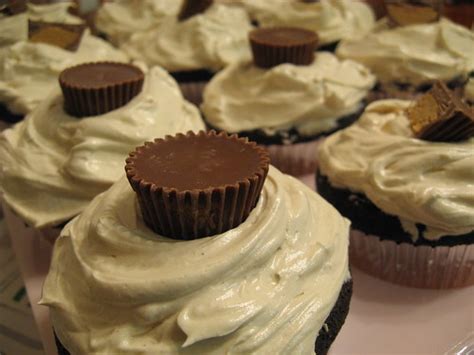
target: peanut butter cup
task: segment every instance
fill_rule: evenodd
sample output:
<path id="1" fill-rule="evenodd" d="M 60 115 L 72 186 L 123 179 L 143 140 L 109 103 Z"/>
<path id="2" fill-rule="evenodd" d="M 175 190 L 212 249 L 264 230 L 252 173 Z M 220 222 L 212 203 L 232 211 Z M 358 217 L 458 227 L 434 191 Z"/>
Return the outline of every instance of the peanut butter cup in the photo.
<path id="1" fill-rule="evenodd" d="M 76 51 L 80 44 L 84 32 L 87 26 L 80 24 L 81 25 L 76 25 L 57 23 L 51 23 L 35 21 L 29 21 L 29 41 L 39 43 L 44 43 L 52 45 L 71 51 Z"/>
<path id="2" fill-rule="evenodd" d="M 103 114 L 123 106 L 133 99 L 141 91 L 144 80 L 144 73 L 137 67 L 129 64 L 114 62 L 98 62 L 94 63 L 88 63 L 75 66 L 66 69 L 59 75 L 59 81 L 64 97 L 64 109 L 70 114 L 77 117 L 93 116 Z"/>
<path id="3" fill-rule="evenodd" d="M 409 1 L 389 0 L 385 0 L 385 6 L 388 17 L 394 26 L 403 26 L 415 24 L 428 23 L 438 21 L 442 13 L 442 1 L 428 0 L 415 0 Z"/>
<path id="4" fill-rule="evenodd" d="M 185 0 L 181 8 L 178 18 L 181 22 L 197 14 L 205 12 L 213 3 L 213 0 Z"/>
<path id="5" fill-rule="evenodd" d="M 466 140 L 474 135 L 474 111 L 441 82 L 437 82 L 430 91 L 418 99 L 415 104 L 407 110 L 411 128 L 417 138 L 430 141 L 442 141 L 446 142 Z"/>
<path id="6" fill-rule="evenodd" d="M 132 152 L 126 162 L 125 168 L 129 182 L 136 193 L 145 223 L 156 233 L 175 239 L 188 240 L 219 234 L 236 227 L 246 219 L 257 203 L 269 168 L 269 157 L 265 149 L 246 139 L 212 131 L 207 133 L 202 131 L 197 134 L 189 132 L 185 135 L 180 134 L 149 142 Z"/>
<path id="7" fill-rule="evenodd" d="M 277 27 L 273 28 L 263 28 L 254 30 L 249 34 L 249 38 L 252 50 L 255 65 L 262 68 L 270 68 L 285 63 L 290 63 L 298 65 L 308 65 L 312 63 L 314 59 L 314 51 L 316 50 L 318 42 L 318 37 L 316 33 L 305 29 L 288 27 Z"/>

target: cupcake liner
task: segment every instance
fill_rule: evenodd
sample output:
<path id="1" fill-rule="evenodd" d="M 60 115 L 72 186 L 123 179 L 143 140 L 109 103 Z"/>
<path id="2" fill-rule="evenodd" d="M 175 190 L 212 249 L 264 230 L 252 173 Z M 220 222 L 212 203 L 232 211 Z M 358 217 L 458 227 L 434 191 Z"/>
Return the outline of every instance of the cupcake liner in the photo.
<path id="1" fill-rule="evenodd" d="M 203 95 L 204 89 L 208 82 L 204 81 L 205 82 L 193 82 L 179 83 L 179 86 L 183 96 L 186 100 L 192 103 L 197 106 L 199 106 L 203 101 Z"/>
<path id="2" fill-rule="evenodd" d="M 439 246 L 435 247 L 423 245 L 416 246 L 408 243 L 399 243 L 389 240 L 382 240 L 374 235 L 368 235 L 358 230 L 352 230 L 350 237 L 350 260 L 353 265 L 371 275 L 384 280 L 398 284 L 412 287 L 436 289 L 442 289 L 462 287 L 474 285 L 474 245 Z"/>
<path id="3" fill-rule="evenodd" d="M 94 116 L 106 113 L 125 105 L 141 92 L 144 80 L 144 74 L 139 68 L 125 63 L 105 62 L 98 62 L 96 63 L 87 63 L 68 68 L 61 73 L 59 77 L 59 82 L 63 93 L 65 110 L 70 114 L 77 117 Z M 119 67 L 125 67 L 129 70 L 132 69 L 136 71 L 136 78 L 116 83 L 110 84 L 94 88 L 77 85 L 72 80 L 68 80 L 67 74 L 79 67 L 95 66 L 97 65 L 109 65 Z"/>
<path id="4" fill-rule="evenodd" d="M 312 141 L 287 145 L 271 145 L 265 146 L 270 155 L 271 163 L 281 171 L 294 176 L 299 176 L 313 173 L 316 171 L 318 159 L 317 156 L 319 145 L 324 141 L 325 137 L 321 137 Z"/>
<path id="5" fill-rule="evenodd" d="M 317 47 L 318 37 L 314 32 L 298 28 L 282 27 L 276 28 L 268 28 L 255 30 L 250 33 L 249 37 L 255 65 L 262 68 L 270 68 L 283 63 L 290 63 L 298 65 L 307 65 L 312 63 L 314 59 L 314 54 Z"/>
<path id="6" fill-rule="evenodd" d="M 62 228 L 58 227 L 47 227 L 39 229 L 30 226 L 20 217 L 2 200 L 1 206 L 2 205 L 5 221 L 9 232 L 12 237 L 17 238 L 27 238 L 40 239 L 45 240 L 54 245 L 55 240 L 58 238 Z M 38 252 L 42 252 L 39 249 Z"/>
<path id="7" fill-rule="evenodd" d="M 154 143 L 149 142 L 133 151 L 127 161 L 126 170 L 128 179 L 137 196 L 145 223 L 158 234 L 176 239 L 189 240 L 219 234 L 231 229 L 243 223 L 257 203 L 269 168 L 269 158 L 264 149 L 245 139 L 212 131 L 208 133 L 202 131 L 196 135 L 191 131 L 187 135 L 179 134 L 173 137 L 168 136 L 164 139 L 156 139 Z M 249 176 L 232 184 L 213 186 L 203 189 L 181 190 L 173 188 L 159 186 L 140 177 L 140 170 L 137 164 L 141 156 L 145 157 L 150 148 L 159 145 L 164 145 L 170 141 L 180 141 L 184 144 L 196 136 L 209 140 L 227 140 L 254 150 L 259 157 L 258 168 Z"/>

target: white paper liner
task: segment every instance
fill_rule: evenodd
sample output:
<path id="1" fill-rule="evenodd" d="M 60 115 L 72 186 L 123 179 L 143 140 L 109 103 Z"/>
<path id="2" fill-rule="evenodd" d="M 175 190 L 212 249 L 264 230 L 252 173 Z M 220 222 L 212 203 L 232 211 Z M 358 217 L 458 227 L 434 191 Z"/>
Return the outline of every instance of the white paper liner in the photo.
<path id="1" fill-rule="evenodd" d="M 203 93 L 204 89 L 208 82 L 203 81 L 205 82 L 195 82 L 183 83 L 179 83 L 179 86 L 184 97 L 187 100 L 199 107 L 199 106 L 203 101 Z"/>
<path id="2" fill-rule="evenodd" d="M 436 289 L 454 288 L 474 285 L 474 245 L 439 246 L 435 247 L 422 245 L 416 246 L 406 243 L 399 243 L 389 240 L 381 240 L 378 236 L 368 235 L 358 230 L 351 230 L 350 241 L 350 258 L 351 264 L 373 276 L 394 283 L 412 287 Z"/>
<path id="3" fill-rule="evenodd" d="M 30 226 L 20 217 L 2 200 L 2 206 L 6 224 L 9 232 L 12 237 L 18 237 L 21 233 L 21 237 L 38 238 L 42 238 L 53 244 L 61 232 L 62 228 L 56 227 L 49 227 L 38 229 Z"/>
<path id="4" fill-rule="evenodd" d="M 271 164 L 277 167 L 282 172 L 295 176 L 299 176 L 313 173 L 316 171 L 318 159 L 318 148 L 325 138 L 325 136 L 312 141 L 287 145 L 267 145 L 266 147 L 270 155 Z"/>

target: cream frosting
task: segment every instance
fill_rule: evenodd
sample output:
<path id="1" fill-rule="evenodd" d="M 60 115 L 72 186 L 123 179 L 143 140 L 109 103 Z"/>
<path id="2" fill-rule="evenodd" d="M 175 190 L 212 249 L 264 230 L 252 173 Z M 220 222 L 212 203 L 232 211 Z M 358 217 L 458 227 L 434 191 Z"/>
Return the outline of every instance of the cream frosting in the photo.
<path id="1" fill-rule="evenodd" d="M 139 213 L 135 195 L 124 177 L 108 191 L 95 199 L 79 217 L 67 225 L 56 242 L 51 267 L 44 286 L 41 304 L 49 306 L 55 331 L 67 349 L 76 354 L 175 353 L 196 354 L 260 353 L 265 354 L 314 354 L 314 341 L 336 301 L 343 283 L 350 278 L 348 267 L 348 221 L 318 195 L 294 178 L 285 175 L 271 167 L 259 201 L 246 221 L 236 228 L 216 236 L 190 241 L 177 241 L 158 236 L 145 226 Z"/>
<path id="2" fill-rule="evenodd" d="M 28 3 L 28 18 L 33 21 L 51 22 L 67 24 L 81 24 L 85 22 L 79 17 L 74 15 L 69 12 L 69 8 L 74 7 L 74 3 L 70 1 L 47 4 L 36 4 Z"/>
<path id="3" fill-rule="evenodd" d="M 80 63 L 104 60 L 125 62 L 129 60 L 125 54 L 100 38 L 92 36 L 87 29 L 82 38 L 79 48 L 74 53 L 48 44 L 27 42 L 23 41 L 0 49 L 0 101 L 13 113 L 25 115 L 34 109 L 48 94 L 53 89 L 59 87 L 57 80 L 59 73 L 64 69 L 72 65 Z"/>
<path id="4" fill-rule="evenodd" d="M 474 78 L 470 78 L 468 82 L 466 84 L 464 90 L 464 97 L 469 101 L 473 103 L 474 103 Z"/>
<path id="5" fill-rule="evenodd" d="M 318 52 L 313 63 L 307 66 L 299 66 L 291 64 L 282 64 L 270 69 L 262 69 L 249 62 L 231 65 L 217 74 L 206 87 L 204 93 L 204 101 L 201 108 L 208 122 L 214 127 L 231 132 L 236 132 L 261 129 L 271 134 L 279 130 L 294 128 L 302 135 L 312 135 L 335 128 L 339 118 L 357 111 L 361 108 L 361 102 L 375 83 L 375 78 L 368 69 L 358 63 L 348 60 L 340 60 L 329 52 Z"/>
<path id="6" fill-rule="evenodd" d="M 28 39 L 28 16 L 26 12 L 11 16 L 4 16 L 0 13 L 0 49 L 5 46 L 13 44 L 19 41 L 23 41 Z"/>
<path id="7" fill-rule="evenodd" d="M 204 125 L 196 107 L 184 100 L 175 81 L 162 68 L 154 67 L 147 73 L 142 92 L 125 106 L 102 115 L 78 119 L 65 113 L 63 109 L 63 100 L 59 87 L 21 122 L 0 135 L 0 185 L 3 191 L 3 198 L 25 221 L 36 227 L 54 225 L 66 221 L 81 212 L 94 196 L 104 191 L 122 175 L 125 159 L 130 151 L 145 141 L 170 134 L 204 129 Z"/>
<path id="8" fill-rule="evenodd" d="M 445 18 L 435 23 L 414 25 L 389 29 L 385 26 L 378 26 L 381 28 L 362 39 L 341 41 L 336 52 L 338 56 L 355 60 L 368 66 L 381 82 L 391 82 L 395 81 L 417 85 L 437 80 L 450 80 L 460 76 L 465 76 L 474 69 L 474 32 Z"/>
<path id="9" fill-rule="evenodd" d="M 121 48 L 134 59 L 143 60 L 149 65 L 159 65 L 170 71 L 187 71 L 204 69 L 216 71 L 231 63 L 250 58 L 250 47 L 248 41 L 248 33 L 252 28 L 249 18 L 243 9 L 222 4 L 214 4 L 207 11 L 180 22 L 174 15 L 163 19 L 160 25 L 148 31 L 134 34 Z"/>
<path id="10" fill-rule="evenodd" d="M 375 26 L 375 17 L 369 6 L 360 1 L 348 0 L 323 0 L 311 3 L 305 3 L 300 0 L 244 0 L 244 5 L 252 18 L 259 22 L 262 27 L 285 26 L 296 27 L 300 27 L 317 32 L 322 45 L 338 41 L 342 39 L 364 36 Z"/>
<path id="11" fill-rule="evenodd" d="M 358 121 L 350 127 L 336 133 L 325 140 L 319 151 L 319 167 L 323 175 L 328 176 L 331 184 L 337 187 L 363 193 L 377 206 L 386 213 L 398 217 L 404 229 L 416 240 L 417 236 L 416 222 L 427 226 L 424 238 L 436 240 L 445 235 L 461 235 L 474 231 L 474 139 L 456 143 L 429 142 L 414 138 L 405 112 L 411 101 L 385 100 L 372 103 Z"/>
<path id="12" fill-rule="evenodd" d="M 158 25 L 165 16 L 176 16 L 181 8 L 182 0 L 119 0 L 117 1 L 104 3 L 98 11 L 95 23 L 97 28 L 102 32 L 106 34 L 109 40 L 114 44 L 119 45 L 127 40 L 133 33 L 146 31 Z"/>

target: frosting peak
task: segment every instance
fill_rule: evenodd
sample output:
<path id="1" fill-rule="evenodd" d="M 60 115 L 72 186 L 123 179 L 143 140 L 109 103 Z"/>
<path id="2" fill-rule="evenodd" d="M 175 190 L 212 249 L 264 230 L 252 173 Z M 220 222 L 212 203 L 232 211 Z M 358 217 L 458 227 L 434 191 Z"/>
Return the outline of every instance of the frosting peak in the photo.
<path id="1" fill-rule="evenodd" d="M 360 39 L 342 41 L 339 45 L 336 52 L 338 56 L 355 60 L 364 64 L 370 68 L 381 82 L 392 82 L 392 81 L 417 85 L 438 80 L 448 81 L 459 76 L 467 76 L 474 68 L 474 32 L 462 26 L 443 18 L 439 21 L 434 23 L 413 25 L 389 29 L 381 24 L 380 29 Z"/>
<path id="2" fill-rule="evenodd" d="M 147 73 L 142 92 L 125 106 L 102 115 L 78 119 L 65 113 L 63 109 L 63 99 L 58 88 L 35 110 L 21 122 L 0 135 L 0 159 L 2 163 L 0 171 L 0 183 L 6 202 L 28 222 L 37 227 L 58 224 L 75 216 L 88 204 L 93 197 L 105 190 L 123 174 L 125 159 L 132 149 L 148 140 L 190 130 L 198 131 L 205 127 L 196 108 L 183 99 L 176 82 L 162 69 L 155 67 Z"/>
<path id="3" fill-rule="evenodd" d="M 214 4 L 207 11 L 180 22 L 175 16 L 170 16 L 164 19 L 160 25 L 148 31 L 134 34 L 121 48 L 133 58 L 144 61 L 151 65 L 159 65 L 170 71 L 186 71 L 206 69 L 216 71 L 231 63 L 250 58 L 250 47 L 248 43 L 248 33 L 252 28 L 249 18 L 243 9 L 222 4 Z"/>
<path id="4" fill-rule="evenodd" d="M 175 354 L 270 353 L 314 353 L 315 337 L 335 303 L 342 285 L 348 278 L 348 221 L 342 218 L 333 207 L 298 181 L 271 168 L 259 202 L 246 221 L 239 226 L 217 236 L 183 242 L 165 238 L 153 233 L 144 224 L 128 182 L 123 178 L 103 195 L 97 197 L 81 215 L 67 226 L 56 243 L 50 271 L 44 286 L 42 304 L 50 306 L 53 324 L 60 340 L 72 353 L 81 354 L 100 352 L 106 354 L 139 353 L 143 352 Z"/>
<path id="5" fill-rule="evenodd" d="M 411 105 L 411 101 L 391 100 L 381 100 L 369 105 L 359 120 L 351 126 L 328 137 L 319 149 L 319 166 L 322 174 L 328 177 L 332 185 L 358 192 L 362 192 L 377 206 L 384 212 L 398 217 L 404 229 L 416 239 L 418 235 L 415 223 L 421 223 L 427 226 L 427 231 L 423 234 L 425 238 L 434 240 L 447 235 L 461 235 L 474 231 L 474 168 L 474 138 L 460 143 L 444 143 L 423 141 L 414 137 L 409 125 L 406 109 Z"/>
<path id="6" fill-rule="evenodd" d="M 375 83 L 375 79 L 368 69 L 358 63 L 348 60 L 342 61 L 329 52 L 318 52 L 313 63 L 306 66 L 299 66 L 291 64 L 282 64 L 270 69 L 261 69 L 249 62 L 231 65 L 217 74 L 205 88 L 202 109 L 207 121 L 214 127 L 232 132 L 262 129 L 271 132 L 292 128 L 296 128 L 302 135 L 312 135 L 335 128 L 337 119 L 360 110 L 361 102 Z"/>

